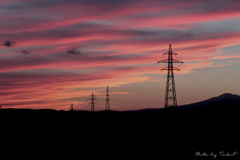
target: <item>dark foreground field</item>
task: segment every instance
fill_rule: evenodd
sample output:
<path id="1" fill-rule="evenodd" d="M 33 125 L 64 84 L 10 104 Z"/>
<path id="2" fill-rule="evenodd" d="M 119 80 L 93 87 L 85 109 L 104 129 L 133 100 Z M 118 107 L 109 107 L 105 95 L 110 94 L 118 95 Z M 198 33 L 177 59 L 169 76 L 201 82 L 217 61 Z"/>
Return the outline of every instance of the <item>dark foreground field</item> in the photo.
<path id="1" fill-rule="evenodd" d="M 92 113 L 88 111 L 67 111 L 45 110 L 15 109 L 0 109 L 1 124 L 13 128 L 11 139 L 15 137 L 14 141 L 22 141 L 18 144 L 25 144 L 27 138 L 18 135 L 24 132 L 24 136 L 28 137 L 32 134 L 31 142 L 35 145 L 44 146 L 44 151 L 48 148 L 51 154 L 54 147 L 59 152 L 54 152 L 54 157 L 57 155 L 62 156 L 63 152 L 67 154 L 65 159 L 81 159 L 84 157 L 93 158 L 96 154 L 98 159 L 120 159 L 169 160 L 178 160 L 182 159 L 187 160 L 218 160 L 222 159 L 227 160 L 240 160 L 239 126 L 240 118 L 239 114 L 240 100 L 240 95 L 225 94 L 200 102 L 174 108 L 160 109 L 148 109 L 122 112 L 112 111 L 107 112 L 101 111 Z M 11 148 L 14 145 L 4 136 L 1 137 L 7 141 Z M 2 134 L 9 130 L 2 127 Z M 235 156 L 221 156 L 228 153 Z M 209 156 L 198 156 L 205 153 Z M 211 154 L 217 155 L 216 159 Z M 5 123 L 11 121 L 11 125 Z M 27 129 L 23 128 L 27 125 Z M 40 155 L 44 152 L 42 150 Z"/>

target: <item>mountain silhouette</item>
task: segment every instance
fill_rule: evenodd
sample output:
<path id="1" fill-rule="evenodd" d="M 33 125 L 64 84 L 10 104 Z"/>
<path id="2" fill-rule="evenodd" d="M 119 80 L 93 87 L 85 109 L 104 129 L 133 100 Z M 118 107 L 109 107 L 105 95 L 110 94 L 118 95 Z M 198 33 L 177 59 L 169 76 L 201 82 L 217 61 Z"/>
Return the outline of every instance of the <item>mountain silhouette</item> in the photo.
<path id="1" fill-rule="evenodd" d="M 225 93 L 221 95 L 216 97 L 215 97 L 202 101 L 195 103 L 184 105 L 176 107 L 173 107 L 161 109 L 149 109 L 137 110 L 140 112 L 189 112 L 187 111 L 194 112 L 204 112 L 208 113 L 219 112 L 234 112 L 239 110 L 240 106 L 240 96 L 229 93 Z"/>
<path id="2" fill-rule="evenodd" d="M 220 96 L 211 98 L 200 102 L 186 105 L 182 106 L 183 107 L 203 107 L 212 106 L 210 107 L 217 106 L 225 106 L 223 105 L 232 106 L 230 107 L 240 105 L 240 96 L 231 94 L 232 93 L 226 93 L 221 95 Z"/>
<path id="3" fill-rule="evenodd" d="M 239 95 L 235 95 L 230 93 L 225 93 L 219 96 L 215 97 L 199 102 L 191 104 L 180 106 L 179 109 L 192 110 L 197 110 L 195 111 L 204 110 L 202 111 L 207 110 L 212 112 L 219 111 L 226 111 L 224 112 L 232 111 L 230 112 L 236 111 L 239 109 L 240 105 L 240 97 Z"/>

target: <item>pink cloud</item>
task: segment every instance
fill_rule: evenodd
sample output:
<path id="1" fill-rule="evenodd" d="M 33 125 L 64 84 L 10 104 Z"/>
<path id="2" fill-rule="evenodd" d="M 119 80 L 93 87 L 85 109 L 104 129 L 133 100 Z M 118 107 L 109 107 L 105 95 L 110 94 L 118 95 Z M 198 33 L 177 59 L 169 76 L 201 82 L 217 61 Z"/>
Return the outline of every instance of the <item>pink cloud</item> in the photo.
<path id="1" fill-rule="evenodd" d="M 101 87 L 109 84 L 120 87 L 125 84 L 132 84 L 140 82 L 150 81 L 150 74 L 167 74 L 159 71 L 164 65 L 157 65 L 156 62 L 168 58 L 161 55 L 168 50 L 169 43 L 173 43 L 173 50 L 180 54 L 174 58 L 187 62 L 180 66 L 181 71 L 176 74 L 190 74 L 196 69 L 223 67 L 232 64 L 215 64 L 211 60 L 221 60 L 240 57 L 236 55 L 221 55 L 219 49 L 231 45 L 238 45 L 240 33 L 238 29 L 219 29 L 213 31 L 203 25 L 207 22 L 217 22 L 240 17 L 239 4 L 228 1 L 222 1 L 217 4 L 211 2 L 199 1 L 191 2 L 187 1 L 181 2 L 177 1 L 167 2 L 150 0 L 150 1 L 113 1 L 115 7 L 109 6 L 100 1 L 94 3 L 85 1 L 74 1 L 74 4 L 64 2 L 57 4 L 42 0 L 44 1 L 21 1 L 15 11 L 5 16 L 0 16 L 0 23 L 1 41 L 12 40 L 17 42 L 13 49 L 0 48 L 0 80 L 2 85 L 0 95 L 6 99 L 4 105 L 14 107 L 29 107 L 42 108 L 46 106 L 57 109 L 67 107 L 72 97 L 83 97 L 89 94 L 87 90 L 77 88 Z M 29 54 L 25 55 L 21 54 L 21 50 L 31 50 Z M 77 54 L 70 54 L 66 52 L 74 48 Z M 113 92 L 113 94 L 126 94 L 131 92 Z M 91 89 L 102 95 L 104 93 L 96 89 Z M 10 2 L 3 0 L 2 5 L 10 4 Z M 24 5 L 30 7 L 25 12 Z M 9 12 L 6 7 L 3 12 Z"/>

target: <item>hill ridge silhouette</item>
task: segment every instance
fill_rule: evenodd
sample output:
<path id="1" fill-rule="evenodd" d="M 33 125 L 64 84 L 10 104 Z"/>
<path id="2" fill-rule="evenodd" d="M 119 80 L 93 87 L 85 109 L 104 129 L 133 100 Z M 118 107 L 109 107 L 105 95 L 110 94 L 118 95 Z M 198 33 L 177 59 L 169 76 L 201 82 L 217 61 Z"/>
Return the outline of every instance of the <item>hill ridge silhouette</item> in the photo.
<path id="1" fill-rule="evenodd" d="M 228 93 L 222 93 L 224 94 L 204 100 L 199 102 L 183 105 L 177 107 L 163 108 L 148 108 L 139 110 L 119 111 L 114 110 L 108 111 L 107 112 L 159 112 L 178 111 L 206 111 L 210 112 L 219 111 L 235 111 L 239 109 L 240 107 L 240 96 L 236 94 Z M 4 108 L 0 110 L 0 112 L 40 112 L 44 113 L 63 112 L 68 112 L 68 111 L 49 109 L 29 109 L 21 108 L 17 109 L 9 108 Z M 85 113 L 90 111 L 80 110 L 70 111 L 72 112 L 81 112 Z M 105 112 L 107 111 L 102 110 L 100 111 L 95 111 L 98 112 Z"/>
<path id="2" fill-rule="evenodd" d="M 150 108 L 143 109 L 137 111 L 144 112 L 153 112 L 173 110 L 178 111 L 182 110 L 183 111 L 192 110 L 190 111 L 197 110 L 208 110 L 212 112 L 212 111 L 216 110 L 227 110 L 231 109 L 238 110 L 236 109 L 240 108 L 240 96 L 236 94 L 228 93 L 224 93 L 220 95 L 215 97 L 214 97 L 201 101 L 189 104 L 183 105 L 177 107 L 163 108 L 156 109 Z"/>

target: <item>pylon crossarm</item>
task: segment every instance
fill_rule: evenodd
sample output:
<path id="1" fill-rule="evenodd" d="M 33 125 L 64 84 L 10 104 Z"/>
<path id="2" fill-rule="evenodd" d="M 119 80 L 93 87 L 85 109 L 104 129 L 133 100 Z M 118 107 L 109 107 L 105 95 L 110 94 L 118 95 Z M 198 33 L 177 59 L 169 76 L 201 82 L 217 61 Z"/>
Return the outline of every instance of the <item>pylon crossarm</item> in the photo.
<path id="1" fill-rule="evenodd" d="M 168 62 L 177 63 L 182 63 L 180 64 L 184 63 L 184 62 L 177 60 L 173 59 L 171 62 L 169 59 L 164 59 L 166 60 L 158 61 L 157 64 L 160 63 L 170 63 Z"/>
<path id="2" fill-rule="evenodd" d="M 168 70 L 168 67 L 164 68 L 162 68 L 161 71 L 164 70 Z"/>
<path id="3" fill-rule="evenodd" d="M 164 70 L 170 70 L 172 69 L 169 69 L 167 66 L 166 68 L 162 68 L 161 71 Z M 174 66 L 172 70 L 174 70 L 180 71 L 181 70 L 175 67 Z"/>
<path id="4" fill-rule="evenodd" d="M 173 67 L 173 70 L 179 70 L 177 71 L 181 70 L 175 67 Z"/>
<path id="5" fill-rule="evenodd" d="M 167 52 L 165 53 L 162 54 L 164 55 L 168 55 L 170 53 Z M 178 55 L 178 53 L 172 52 L 173 55 Z"/>
<path id="6" fill-rule="evenodd" d="M 184 63 L 184 62 L 177 60 L 173 59 L 172 62 L 175 63 Z"/>
<path id="7" fill-rule="evenodd" d="M 164 59 L 166 60 L 158 61 L 157 64 L 160 63 L 168 63 L 169 60 L 168 59 Z"/>
<path id="8" fill-rule="evenodd" d="M 93 100 L 91 99 L 87 99 L 87 101 Z M 99 101 L 99 99 L 95 99 L 95 98 L 93 99 Z"/>

